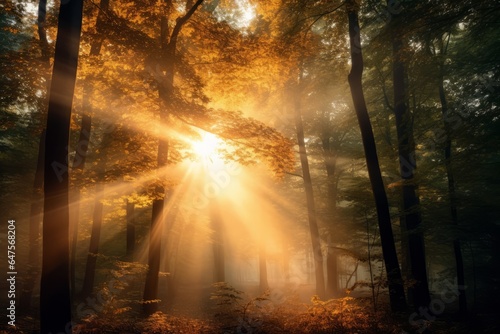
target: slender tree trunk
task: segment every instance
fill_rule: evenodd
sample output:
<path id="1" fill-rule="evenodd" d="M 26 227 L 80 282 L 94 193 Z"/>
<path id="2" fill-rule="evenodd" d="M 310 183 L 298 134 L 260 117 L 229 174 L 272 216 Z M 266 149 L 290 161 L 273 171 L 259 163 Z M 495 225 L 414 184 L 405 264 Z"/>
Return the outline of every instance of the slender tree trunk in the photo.
<path id="1" fill-rule="evenodd" d="M 210 204 L 210 219 L 214 235 L 213 242 L 214 271 L 214 283 L 219 282 L 225 282 L 225 263 L 224 240 L 224 229 L 223 222 L 220 216 L 219 207 L 216 202 Z"/>
<path id="2" fill-rule="evenodd" d="M 176 45 L 179 34 L 183 26 L 190 18 L 201 4 L 204 0 L 197 0 L 195 4 L 189 9 L 185 15 L 177 19 L 171 34 L 169 36 L 169 11 L 171 4 L 168 5 L 166 15 L 162 17 L 161 24 L 161 35 L 160 37 L 162 56 L 160 67 L 164 69 L 165 75 L 159 83 L 159 96 L 161 100 L 160 123 L 165 126 L 168 122 L 169 114 L 173 97 L 175 61 L 176 57 Z M 163 211 L 165 199 L 165 189 L 163 185 L 158 185 L 155 192 L 157 197 L 153 202 L 153 210 L 150 234 L 150 240 L 148 260 L 148 270 L 146 276 L 146 282 L 143 297 L 144 301 L 143 310 L 147 316 L 157 311 L 158 303 L 158 278 L 160 266 L 161 250 L 161 242 L 163 218 Z M 161 137 L 159 141 L 157 163 L 157 170 L 167 167 L 168 158 L 169 141 Z"/>
<path id="3" fill-rule="evenodd" d="M 168 272 L 168 276 L 166 278 L 167 289 L 166 294 L 166 301 L 171 302 L 176 297 L 177 291 L 176 286 L 179 264 L 178 254 L 183 228 L 178 235 L 172 235 L 179 211 L 179 207 L 175 205 L 171 207 L 171 209 L 166 215 L 165 219 L 166 229 L 165 233 L 167 237 L 166 240 L 167 245 L 163 263 L 164 271 Z M 166 194 L 168 198 L 174 197 L 174 192 L 171 188 Z"/>
<path id="4" fill-rule="evenodd" d="M 428 307 L 430 299 L 427 277 L 424 240 L 421 224 L 420 204 L 414 177 L 416 167 L 415 146 L 413 138 L 413 128 L 411 116 L 406 104 L 405 69 L 402 57 L 403 43 L 401 37 L 396 33 L 394 33 L 392 42 L 393 52 L 393 76 L 394 98 L 394 110 L 397 130 L 400 171 L 403 182 L 402 186 L 403 206 L 403 219 L 408 235 L 409 254 L 411 277 L 416 283 L 410 288 L 414 305 L 417 309 L 420 307 Z"/>
<path id="5" fill-rule="evenodd" d="M 71 113 L 76 77 L 82 20 L 83 0 L 73 0 L 68 2 L 62 2 L 60 6 L 52 81 L 50 90 L 45 143 L 44 180 L 44 195 L 45 193 L 43 224 L 43 254 L 40 299 L 40 322 L 42 334 L 63 332 L 72 333 L 69 264 L 69 220 L 68 191 L 69 179 L 68 174 L 67 147 L 69 140 L 69 134 Z"/>
<path id="6" fill-rule="evenodd" d="M 96 199 L 94 204 L 93 221 L 92 227 L 91 236 L 87 258 L 86 268 L 84 278 L 81 294 L 81 298 L 84 299 L 88 297 L 92 294 L 94 286 L 96 265 L 98 255 L 103 213 L 103 205 L 99 198 L 101 195 L 96 193 Z M 96 192 L 102 192 L 102 187 L 97 187 Z"/>
<path id="7" fill-rule="evenodd" d="M 82 298 L 89 297 L 92 293 L 94 287 L 95 273 L 100 240 L 101 231 L 103 216 L 103 207 L 102 200 L 104 188 L 106 166 L 107 162 L 107 149 L 111 142 L 113 134 L 112 132 L 106 132 L 103 136 L 99 151 L 98 158 L 97 175 L 98 173 L 95 195 L 93 218 L 92 228 L 85 272 L 81 295 Z"/>
<path id="8" fill-rule="evenodd" d="M 327 298 L 335 298 L 340 297 L 338 280 L 339 276 L 338 271 L 338 255 L 331 241 L 329 239 L 327 258 Z"/>
<path id="9" fill-rule="evenodd" d="M 263 293 L 267 290 L 269 289 L 268 279 L 267 274 L 267 256 L 266 247 L 265 243 L 261 240 L 259 244 L 259 278 L 260 278 L 259 282 L 260 292 Z"/>
<path id="10" fill-rule="evenodd" d="M 126 231 L 126 249 L 127 255 L 131 260 L 135 249 L 135 203 L 131 202 L 128 199 L 126 202 L 126 220 L 127 224 Z"/>
<path id="11" fill-rule="evenodd" d="M 310 233 L 312 245 L 316 285 L 316 293 L 321 299 L 325 299 L 325 281 L 323 267 L 323 258 L 318 227 L 316 217 L 316 213 L 312 182 L 305 143 L 302 117 L 301 112 L 300 90 L 298 86 L 294 94 L 294 107 L 295 119 L 296 133 L 299 150 L 301 164 L 308 211 L 308 216 Z"/>
<path id="12" fill-rule="evenodd" d="M 73 195 L 73 205 L 71 206 L 73 210 L 73 223 L 69 225 L 72 237 L 70 266 L 71 290 L 72 297 L 74 297 L 76 290 L 76 264 L 77 242 L 80 208 L 80 190 L 77 186 Z M 80 176 L 83 172 L 87 154 L 90 139 L 91 123 L 91 118 L 88 114 L 84 114 L 82 118 L 82 122 L 80 136 L 77 144 L 76 151 L 72 166 L 74 171 Z"/>
<path id="13" fill-rule="evenodd" d="M 91 117 L 92 105 L 89 99 L 92 93 L 92 85 L 88 76 L 84 85 L 83 110 L 82 122 L 80 136 L 76 149 L 76 152 L 73 163 L 73 169 L 82 173 L 84 169 L 89 145 L 92 121 Z M 73 221 L 70 226 L 71 236 L 71 257 L 70 266 L 71 288 L 72 297 L 76 292 L 76 258 L 78 241 L 80 206 L 80 188 L 76 187 L 73 197 Z M 109 0 L 101 0 L 99 4 L 99 11 L 96 24 L 96 29 L 98 33 L 97 37 L 91 44 L 90 57 L 94 58 L 99 56 L 104 36 L 102 26 L 105 19 L 104 15 L 104 11 L 108 10 L 109 6 Z"/>
<path id="14" fill-rule="evenodd" d="M 162 225 L 163 219 L 163 215 L 164 199 L 153 200 L 152 215 L 152 222 L 150 231 L 149 244 L 148 267 L 143 298 L 146 302 L 143 306 L 144 312 L 149 315 L 157 311 L 158 303 L 158 277 L 160 268 L 161 248 Z"/>
<path id="15" fill-rule="evenodd" d="M 443 120 L 446 134 L 444 153 L 448 185 L 448 189 L 450 205 L 450 210 L 453 226 L 458 226 L 458 216 L 456 200 L 456 193 L 454 175 L 452 167 L 452 149 L 451 130 L 448 121 L 448 105 L 444 85 L 444 64 L 440 63 L 439 94 L 441 103 Z M 459 298 L 459 312 L 462 317 L 467 315 L 467 305 L 465 289 L 465 283 L 464 266 L 460 240 L 457 236 L 453 242 L 454 253 L 455 257 L 457 279 Z"/>
<path id="16" fill-rule="evenodd" d="M 283 239 L 282 246 L 282 259 L 283 271 L 284 279 L 285 283 L 289 283 L 290 279 L 290 268 L 289 261 L 290 263 L 288 248 L 288 241 L 285 239 Z"/>
<path id="17" fill-rule="evenodd" d="M 326 272 L 327 276 L 326 289 L 326 294 L 327 298 L 334 298 L 339 296 L 338 275 L 338 260 L 333 241 L 334 226 L 336 217 L 337 189 L 336 156 L 333 151 L 329 136 L 326 134 L 322 136 L 323 153 L 327 175 L 327 188 L 329 214 L 329 219 L 331 222 L 329 239 L 328 240 L 328 247 L 326 263 Z"/>
<path id="18" fill-rule="evenodd" d="M 368 171 L 376 206 L 384 261 L 385 261 L 388 280 L 391 309 L 394 311 L 400 311 L 406 309 L 406 302 L 400 268 L 398 261 L 392 228 L 388 201 L 380 169 L 373 132 L 367 109 L 362 85 L 363 61 L 360 40 L 360 31 L 356 4 L 352 0 L 347 3 L 348 12 L 351 55 L 352 66 L 348 78 L 354 105 L 360 127 Z"/>

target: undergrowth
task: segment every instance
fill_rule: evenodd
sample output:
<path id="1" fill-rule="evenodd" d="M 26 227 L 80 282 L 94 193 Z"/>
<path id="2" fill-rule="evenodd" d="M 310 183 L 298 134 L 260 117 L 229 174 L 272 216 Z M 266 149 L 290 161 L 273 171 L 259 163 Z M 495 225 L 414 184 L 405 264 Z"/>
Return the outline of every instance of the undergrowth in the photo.
<path id="1" fill-rule="evenodd" d="M 347 297 L 323 301 L 316 296 L 312 297 L 309 303 L 303 303 L 293 289 L 269 290 L 258 296 L 250 296 L 224 282 L 213 284 L 210 302 L 211 310 L 199 315 L 202 319 L 194 316 L 181 316 L 168 312 L 158 312 L 146 318 L 141 311 L 142 302 L 138 293 L 133 289 L 143 277 L 143 268 L 130 264 L 118 263 L 118 269 L 112 272 L 112 279 L 102 286 L 93 299 L 87 300 L 84 316 L 74 319 L 78 322 L 73 327 L 73 334 L 110 333 L 149 333 L 153 334 L 168 333 L 205 334 L 218 333 L 227 334 L 231 333 L 246 334 L 283 333 L 297 334 L 356 333 L 413 334 L 419 333 L 418 329 L 408 327 L 408 314 L 396 317 L 381 305 L 375 313 L 369 299 Z M 469 328 L 463 323 L 447 321 L 440 319 L 431 324 L 430 328 L 434 334 L 451 333 L 470 333 Z M 29 319 L 19 319 L 19 327 L 15 330 L 0 327 L 0 333 L 32 333 L 21 330 Z"/>

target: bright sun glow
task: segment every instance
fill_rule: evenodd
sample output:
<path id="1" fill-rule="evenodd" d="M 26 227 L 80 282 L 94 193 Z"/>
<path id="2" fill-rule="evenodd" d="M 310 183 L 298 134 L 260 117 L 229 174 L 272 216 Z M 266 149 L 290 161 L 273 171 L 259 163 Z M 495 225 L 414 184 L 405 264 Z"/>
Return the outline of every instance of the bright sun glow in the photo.
<path id="1" fill-rule="evenodd" d="M 192 144 L 193 150 L 196 156 L 204 160 L 214 160 L 217 156 L 217 151 L 221 144 L 222 146 L 222 141 L 218 137 L 211 133 L 203 132 L 201 135 L 201 140 L 195 141 Z"/>
<path id="2" fill-rule="evenodd" d="M 255 8 L 247 1 L 243 0 L 241 0 L 237 2 L 239 12 L 240 12 L 238 24 L 239 28 L 248 28 L 250 25 L 252 21 L 256 16 Z"/>

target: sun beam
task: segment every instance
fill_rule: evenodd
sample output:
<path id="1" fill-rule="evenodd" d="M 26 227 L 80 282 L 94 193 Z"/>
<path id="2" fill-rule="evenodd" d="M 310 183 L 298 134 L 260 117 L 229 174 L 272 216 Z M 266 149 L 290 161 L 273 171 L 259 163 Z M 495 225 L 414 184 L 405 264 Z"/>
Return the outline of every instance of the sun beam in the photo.
<path id="1" fill-rule="evenodd" d="M 193 141 L 192 144 L 193 151 L 197 158 L 203 161 L 209 161 L 213 162 L 218 156 L 218 150 L 223 143 L 218 137 L 211 133 L 203 132 L 201 135 L 201 140 Z"/>

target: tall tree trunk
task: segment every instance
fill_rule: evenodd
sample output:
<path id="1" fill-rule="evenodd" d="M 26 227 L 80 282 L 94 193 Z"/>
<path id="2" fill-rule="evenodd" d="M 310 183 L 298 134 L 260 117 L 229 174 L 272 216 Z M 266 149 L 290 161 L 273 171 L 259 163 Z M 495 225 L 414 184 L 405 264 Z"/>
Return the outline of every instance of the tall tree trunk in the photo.
<path id="1" fill-rule="evenodd" d="M 76 264 L 77 242 L 80 205 L 80 190 L 77 185 L 73 195 L 73 204 L 70 206 L 73 210 L 73 221 L 70 225 L 70 229 L 72 237 L 70 251 L 71 249 L 70 266 L 70 271 L 71 293 L 73 298 L 76 292 Z M 76 151 L 72 166 L 74 171 L 80 176 L 82 175 L 86 159 L 88 147 L 90 139 L 91 123 L 91 117 L 87 114 L 83 114 L 81 128 L 79 139 L 77 144 Z"/>
<path id="2" fill-rule="evenodd" d="M 444 152 L 445 163 L 448 183 L 448 190 L 450 205 L 450 212 L 453 226 L 458 226 L 458 215 L 454 174 L 452 167 L 452 142 L 450 125 L 448 121 L 448 104 L 444 84 L 444 59 L 441 59 L 439 73 L 439 94 L 441 105 L 443 121 L 446 134 L 446 138 Z M 455 237 L 453 244 L 455 258 L 459 300 L 459 312 L 461 316 L 466 316 L 467 312 L 467 305 L 465 289 L 465 283 L 464 266 L 460 239 Z M 441 38 L 441 54 L 443 58 L 445 56 L 444 46 Z"/>
<path id="3" fill-rule="evenodd" d="M 29 258 L 30 274 L 21 292 L 20 303 L 20 314 L 28 312 L 31 302 L 34 286 L 40 272 L 39 268 L 40 236 L 40 221 L 43 205 L 42 195 L 43 191 L 45 143 L 46 129 L 44 128 L 41 133 L 40 137 L 38 153 L 30 211 L 29 236 Z M 46 21 L 46 0 L 40 0 L 38 7 L 38 17 L 37 22 L 40 48 L 41 52 L 41 60 L 46 69 L 50 68 L 50 55 L 45 25 Z M 50 86 L 50 80 L 44 74 L 47 91 Z M 46 103 L 41 103 L 44 109 L 46 107 Z M 46 121 L 44 117 L 42 123 L 43 125 Z"/>
<path id="4" fill-rule="evenodd" d="M 132 257 L 135 250 L 135 203 L 126 200 L 126 225 L 127 223 L 126 230 L 126 249 L 127 255 L 132 261 Z"/>
<path id="5" fill-rule="evenodd" d="M 263 293 L 267 290 L 269 289 L 267 270 L 267 255 L 265 242 L 262 239 L 259 243 L 259 284 L 260 292 Z"/>
<path id="6" fill-rule="evenodd" d="M 197 0 L 195 4 L 189 9 L 185 15 L 177 19 L 171 34 L 169 36 L 169 9 L 171 6 L 170 2 L 166 13 L 162 18 L 161 23 L 161 33 L 160 40 L 161 44 L 162 56 L 160 67 L 165 70 L 165 75 L 163 79 L 159 84 L 159 95 L 161 102 L 160 120 L 161 124 L 165 126 L 168 121 L 171 103 L 173 98 L 174 76 L 176 53 L 176 45 L 179 33 L 184 25 L 190 18 L 201 4 L 204 0 Z M 144 301 L 143 308 L 144 313 L 149 315 L 157 311 L 158 289 L 158 278 L 160 266 L 161 250 L 161 242 L 163 218 L 163 211 L 165 199 L 165 189 L 163 185 L 156 186 L 156 193 L 157 199 L 153 200 L 152 220 L 150 234 L 150 240 L 148 260 L 148 267 L 143 297 Z M 168 140 L 161 137 L 159 141 L 157 163 L 157 169 L 160 170 L 167 166 L 169 144 Z"/>
<path id="7" fill-rule="evenodd" d="M 69 140 L 69 134 L 71 113 L 76 77 L 82 20 L 83 0 L 73 0 L 68 2 L 62 2 L 60 6 L 52 81 L 50 90 L 45 143 L 44 180 L 44 195 L 45 193 L 43 224 L 43 251 L 42 272 L 40 290 L 40 317 L 41 333 L 71 333 L 71 309 L 69 263 L 69 222 L 68 191 L 69 179 L 68 174 L 67 147 Z"/>
<path id="8" fill-rule="evenodd" d="M 403 42 L 398 32 L 394 32 L 392 37 L 393 59 L 393 78 L 394 100 L 394 109 L 397 131 L 400 172 L 403 182 L 402 186 L 403 208 L 403 218 L 400 222 L 404 223 L 407 231 L 411 277 L 415 284 L 409 289 L 412 295 L 414 305 L 417 309 L 420 307 L 428 307 L 430 299 L 427 277 L 424 240 L 423 233 L 421 230 L 421 219 L 419 199 L 417 192 L 414 176 L 416 167 L 415 146 L 413 138 L 413 131 L 412 118 L 406 104 L 405 67 L 403 61 Z"/>
<path id="9" fill-rule="evenodd" d="M 334 298 L 339 296 L 338 275 L 338 261 L 337 254 L 335 250 L 335 245 L 333 241 L 334 226 L 336 217 L 337 189 L 337 184 L 336 161 L 337 161 L 335 153 L 330 142 L 330 137 L 327 133 L 322 136 L 322 143 L 323 153 L 327 175 L 327 190 L 329 214 L 330 226 L 326 264 L 326 272 L 327 276 L 326 289 L 326 294 L 327 298 Z"/>
<path id="10" fill-rule="evenodd" d="M 100 237 L 101 231 L 103 211 L 103 205 L 99 197 L 102 195 L 96 193 L 96 197 L 94 205 L 93 219 L 91 235 L 84 278 L 83 283 L 81 294 L 81 298 L 84 299 L 88 297 L 92 294 L 94 286 L 96 265 L 99 248 Z M 102 185 L 96 188 L 96 192 L 102 192 Z"/>
<path id="11" fill-rule="evenodd" d="M 329 240 L 328 246 L 328 250 L 326 262 L 327 266 L 327 288 L 326 290 L 327 298 L 336 298 L 340 296 L 339 286 L 338 281 L 339 276 L 338 269 L 338 255 L 331 240 Z"/>
<path id="12" fill-rule="evenodd" d="M 321 247 L 318 225 L 317 226 L 315 203 L 314 198 L 312 181 L 310 173 L 308 159 L 305 144 L 303 124 L 301 112 L 300 90 L 297 84 L 294 94 L 294 108 L 296 132 L 297 140 L 298 144 L 306 197 L 310 233 L 312 245 L 316 285 L 316 293 L 321 299 L 325 299 L 325 281 L 323 267 L 323 257 Z"/>
<path id="13" fill-rule="evenodd" d="M 348 79 L 361 133 L 369 176 L 374 196 L 378 219 L 383 256 L 386 267 L 389 288 L 389 292 L 391 307 L 392 311 L 400 311 L 406 309 L 406 302 L 402 278 L 397 256 L 389 209 L 389 205 L 380 169 L 373 132 L 367 109 L 362 85 L 363 61 L 360 40 L 360 31 L 358 19 L 358 8 L 354 1 L 350 0 L 347 4 L 349 24 L 349 32 L 352 64 Z"/>
<path id="14" fill-rule="evenodd" d="M 101 231 L 103 216 L 103 205 L 102 200 L 104 188 L 105 176 L 107 160 L 107 149 L 109 146 L 112 139 L 112 132 L 106 132 L 103 136 L 98 155 L 97 178 L 97 183 L 95 191 L 95 196 L 93 217 L 92 228 L 86 266 L 81 294 L 81 298 L 85 299 L 91 295 L 94 287 L 95 273 L 100 240 Z"/>
<path id="15" fill-rule="evenodd" d="M 212 226 L 213 232 L 213 246 L 214 268 L 214 283 L 219 282 L 225 282 L 225 261 L 224 238 L 224 229 L 223 222 L 221 218 L 218 203 L 214 200 L 210 205 L 210 221 Z"/>
<path id="16" fill-rule="evenodd" d="M 176 235 L 172 234 L 179 212 L 179 206 L 173 205 L 170 209 L 165 218 L 165 235 L 167 236 L 166 241 L 168 247 L 165 247 L 166 250 L 163 262 L 164 271 L 168 273 L 166 277 L 166 286 L 167 284 L 166 299 L 167 303 L 172 301 L 176 296 L 177 292 L 176 287 L 179 264 L 178 254 L 183 229 Z M 169 198 L 175 195 L 173 189 L 169 189 L 165 195 Z"/>
<path id="17" fill-rule="evenodd" d="M 160 269 L 161 247 L 162 226 L 163 220 L 163 213 L 164 201 L 158 199 L 153 201 L 152 214 L 152 222 L 150 231 L 149 242 L 148 269 L 147 273 L 143 298 L 146 302 L 143 306 L 143 311 L 149 315 L 157 311 L 158 303 L 158 277 Z"/>
<path id="18" fill-rule="evenodd" d="M 92 93 L 92 85 L 88 76 L 84 84 L 83 109 L 82 123 L 81 128 L 80 137 L 76 148 L 76 152 L 73 163 L 73 169 L 81 173 L 84 169 L 90 138 L 92 120 L 91 117 L 92 106 L 89 99 Z M 71 255 L 70 266 L 71 288 L 72 297 L 76 292 L 76 259 L 79 227 L 80 205 L 80 188 L 76 187 L 73 197 L 73 221 L 70 226 L 71 234 Z M 90 57 L 94 58 L 99 56 L 104 38 L 103 30 L 101 26 L 105 20 L 104 12 L 109 9 L 109 0 L 101 0 L 99 4 L 99 11 L 96 23 L 96 29 L 98 34 L 91 44 Z"/>

